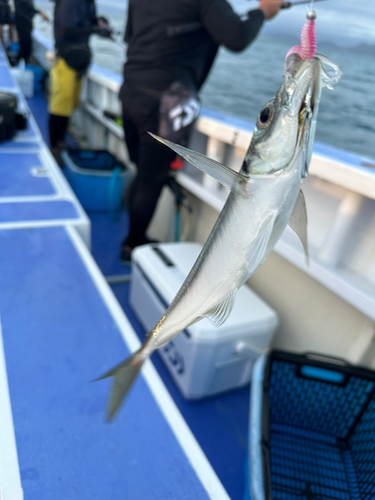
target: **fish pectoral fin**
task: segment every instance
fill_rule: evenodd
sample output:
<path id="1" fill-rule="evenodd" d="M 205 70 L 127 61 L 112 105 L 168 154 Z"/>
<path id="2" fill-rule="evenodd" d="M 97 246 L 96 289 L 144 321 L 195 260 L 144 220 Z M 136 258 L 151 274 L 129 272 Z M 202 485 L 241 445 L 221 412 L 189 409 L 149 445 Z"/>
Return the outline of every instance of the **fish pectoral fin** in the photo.
<path id="1" fill-rule="evenodd" d="M 218 328 L 226 321 L 230 314 L 233 308 L 235 301 L 237 290 L 235 290 L 231 293 L 225 297 L 226 298 L 214 307 L 214 308 L 207 312 L 206 316 L 213 325 Z"/>
<path id="2" fill-rule="evenodd" d="M 301 240 L 305 252 L 307 265 L 309 263 L 309 256 L 308 235 L 307 228 L 308 224 L 306 204 L 304 195 L 301 189 L 300 191 L 292 213 L 288 223 L 291 228 Z"/>
<path id="3" fill-rule="evenodd" d="M 149 132 L 150 135 L 157 140 L 170 148 L 187 161 L 200 170 L 211 176 L 229 189 L 237 194 L 240 194 L 246 197 L 250 197 L 250 181 L 247 177 L 204 155 L 184 147 L 171 142 Z"/>

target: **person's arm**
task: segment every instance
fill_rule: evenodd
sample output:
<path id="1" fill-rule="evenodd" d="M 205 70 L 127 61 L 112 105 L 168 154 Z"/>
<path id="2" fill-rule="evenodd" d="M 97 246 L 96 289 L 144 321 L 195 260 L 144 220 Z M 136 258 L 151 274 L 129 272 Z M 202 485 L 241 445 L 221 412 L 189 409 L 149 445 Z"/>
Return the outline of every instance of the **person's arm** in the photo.
<path id="1" fill-rule="evenodd" d="M 78 26 L 80 19 L 80 8 L 79 3 L 75 0 L 65 0 L 65 2 L 57 6 L 55 13 L 55 21 L 59 28 L 59 43 L 68 42 L 73 43 L 83 35 L 90 35 L 92 31 L 92 27 L 82 27 Z"/>
<path id="2" fill-rule="evenodd" d="M 94 24 L 90 27 L 64 27 L 64 40 L 73 43 L 83 35 L 88 36 L 92 34 L 96 34 L 104 38 L 111 38 L 112 32 L 110 28 L 99 23 L 100 24 Z"/>
<path id="3" fill-rule="evenodd" d="M 35 14 L 39 14 L 42 18 L 45 21 L 49 22 L 50 20 L 49 16 L 44 11 L 33 9 L 35 10 Z"/>
<path id="4" fill-rule="evenodd" d="M 113 38 L 113 32 L 110 26 L 108 19 L 103 16 L 100 16 L 100 17 L 96 19 L 96 23 L 94 26 L 94 33 L 104 38 Z"/>
<path id="5" fill-rule="evenodd" d="M 129 43 L 133 32 L 133 21 L 132 23 L 133 15 L 133 5 L 131 1 L 130 0 L 128 4 L 128 8 L 127 21 L 125 30 L 124 39 L 125 43 Z"/>
<path id="6" fill-rule="evenodd" d="M 80 21 L 82 16 L 80 3 L 75 0 L 66 0 L 58 12 L 58 24 L 60 25 L 61 41 L 74 43 L 83 36 L 87 37 L 94 33 L 98 33 L 99 35 L 106 36 L 107 30 L 106 30 L 98 25 L 96 17 L 96 10 L 93 15 L 92 24 L 85 27 L 79 26 Z"/>
<path id="7" fill-rule="evenodd" d="M 241 20 L 239 16 L 235 13 L 229 3 L 225 0 L 201 0 L 201 8 L 200 10 L 201 22 L 212 37 L 218 44 L 223 45 L 231 51 L 238 52 L 243 50 L 254 40 L 263 24 L 265 19 L 270 19 L 276 15 L 284 0 L 262 0 L 257 9 L 250 11 L 246 20 Z"/>
<path id="8" fill-rule="evenodd" d="M 30 20 L 34 19 L 32 18 L 37 14 L 41 14 L 43 18 L 43 13 L 35 8 L 33 2 L 31 2 L 27 0 L 24 0 L 19 2 L 16 6 L 16 15 L 23 18 Z"/>
<path id="9" fill-rule="evenodd" d="M 94 27 L 74 27 L 64 26 L 63 25 L 62 30 L 64 41 L 73 43 L 77 41 L 81 36 L 89 36 L 92 32 L 93 34 Z"/>

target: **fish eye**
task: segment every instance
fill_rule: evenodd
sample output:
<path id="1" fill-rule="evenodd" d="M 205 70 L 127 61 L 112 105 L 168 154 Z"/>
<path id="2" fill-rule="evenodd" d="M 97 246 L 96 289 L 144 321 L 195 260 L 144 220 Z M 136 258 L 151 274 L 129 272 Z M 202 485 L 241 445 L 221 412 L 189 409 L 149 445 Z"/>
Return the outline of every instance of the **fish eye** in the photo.
<path id="1" fill-rule="evenodd" d="M 274 107 L 272 102 L 268 102 L 261 110 L 257 120 L 257 127 L 261 129 L 263 129 L 267 128 L 272 120 L 274 112 Z"/>

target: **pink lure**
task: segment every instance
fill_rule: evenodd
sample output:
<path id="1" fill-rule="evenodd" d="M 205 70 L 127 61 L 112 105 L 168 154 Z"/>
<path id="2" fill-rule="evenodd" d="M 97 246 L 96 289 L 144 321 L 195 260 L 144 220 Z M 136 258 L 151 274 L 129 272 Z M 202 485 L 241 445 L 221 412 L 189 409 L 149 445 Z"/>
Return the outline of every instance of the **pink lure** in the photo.
<path id="1" fill-rule="evenodd" d="M 310 11 L 307 15 L 307 19 L 304 24 L 302 28 L 301 35 L 301 45 L 297 45 L 291 48 L 287 54 L 286 58 L 291 54 L 296 53 L 304 60 L 311 58 L 315 55 L 317 46 L 315 34 L 315 23 L 316 15 L 314 11 Z"/>

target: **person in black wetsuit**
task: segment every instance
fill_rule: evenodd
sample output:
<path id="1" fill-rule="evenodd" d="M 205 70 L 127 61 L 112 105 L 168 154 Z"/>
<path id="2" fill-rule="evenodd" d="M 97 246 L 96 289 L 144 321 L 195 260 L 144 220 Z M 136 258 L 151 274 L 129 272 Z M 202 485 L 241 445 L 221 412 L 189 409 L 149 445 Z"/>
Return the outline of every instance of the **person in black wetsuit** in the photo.
<path id="1" fill-rule="evenodd" d="M 9 4 L 9 0 L 0 0 L 0 39 L 4 46 L 3 31 L 3 26 L 8 25 L 10 25 L 11 21 L 11 10 Z"/>
<path id="2" fill-rule="evenodd" d="M 227 0 L 160 0 L 156 2 L 148 0 L 129 0 L 128 15 L 125 37 L 127 45 L 127 60 L 124 67 L 124 81 L 120 93 L 123 109 L 123 123 L 126 142 L 130 158 L 137 166 L 137 174 L 129 193 L 129 212 L 130 226 L 128 235 L 122 244 L 120 258 L 123 263 L 129 263 L 132 249 L 145 242 L 145 234 L 154 212 L 162 189 L 167 181 L 170 164 L 175 160 L 176 154 L 150 137 L 147 132 L 151 132 L 160 135 L 159 111 L 161 95 L 177 82 L 180 86 L 193 93 L 200 90 L 208 75 L 221 44 L 233 52 L 242 51 L 255 39 L 265 20 L 273 18 L 281 7 L 283 0 L 261 0 L 257 9 L 250 11 L 245 19 L 240 18 L 232 9 Z"/>
<path id="3" fill-rule="evenodd" d="M 59 152 L 64 145 L 64 139 L 71 115 L 78 104 L 82 79 L 90 64 L 91 58 L 91 51 L 89 45 L 89 39 L 92 33 L 108 39 L 113 35 L 108 22 L 104 17 L 97 17 L 95 0 L 56 0 L 54 19 L 54 28 L 56 55 L 56 63 L 50 73 L 49 122 L 49 130 L 51 150 L 57 161 L 61 163 Z"/>
<path id="4" fill-rule="evenodd" d="M 18 62 L 22 59 L 27 63 L 32 51 L 32 41 L 33 19 L 36 14 L 39 14 L 44 20 L 49 21 L 49 17 L 44 12 L 34 8 L 33 1 L 31 0 L 14 0 L 15 12 L 15 25 L 18 35 L 20 47 L 17 57 Z"/>

